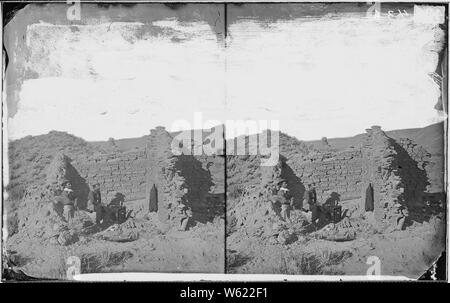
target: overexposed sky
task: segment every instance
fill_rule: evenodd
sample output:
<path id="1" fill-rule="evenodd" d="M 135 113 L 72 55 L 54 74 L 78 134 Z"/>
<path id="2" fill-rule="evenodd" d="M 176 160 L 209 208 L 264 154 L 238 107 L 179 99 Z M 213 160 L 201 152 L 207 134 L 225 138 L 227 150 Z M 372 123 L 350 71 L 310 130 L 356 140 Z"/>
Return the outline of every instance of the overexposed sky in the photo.
<path id="1" fill-rule="evenodd" d="M 299 19 L 290 21 L 274 22 L 269 25 L 251 20 L 237 22 L 230 27 L 231 41 L 227 50 L 227 82 L 229 115 L 240 119 L 278 119 L 282 130 L 301 139 L 318 139 L 324 136 L 329 137 L 351 136 L 362 132 L 372 125 L 381 125 L 385 130 L 417 127 L 421 127 L 437 122 L 438 114 L 433 108 L 441 94 L 438 86 L 427 74 L 435 71 L 438 61 L 438 53 L 431 50 L 437 32 L 434 26 L 413 23 L 412 18 L 389 18 L 373 19 L 350 16 L 341 18 Z"/>
<path id="2" fill-rule="evenodd" d="M 200 110 L 210 117 L 222 120 L 224 104 L 224 66 L 223 53 L 218 45 L 215 34 L 206 23 L 185 24 L 181 25 L 175 20 L 166 20 L 154 24 L 167 31 L 174 30 L 176 34 L 149 37 L 131 42 L 126 40 L 126 35 L 133 35 L 143 24 L 125 23 L 109 23 L 77 26 L 77 31 L 73 32 L 69 26 L 56 26 L 49 24 L 35 24 L 28 27 L 29 40 L 27 45 L 33 54 L 30 61 L 33 70 L 37 70 L 40 76 L 36 79 L 26 79 L 21 88 L 17 114 L 9 120 L 8 126 L 10 138 L 19 138 L 30 134 L 35 135 L 45 133 L 53 129 L 67 131 L 88 140 L 104 140 L 110 137 L 119 138 L 142 136 L 148 134 L 150 129 L 158 125 L 170 126 L 174 119 L 191 119 L 194 110 Z M 185 41 L 173 42 L 174 37 Z M 44 52 L 46 60 L 41 60 Z"/>
<path id="3" fill-rule="evenodd" d="M 153 22 L 151 26 L 159 28 L 159 34 L 147 34 L 148 25 L 138 22 L 102 22 L 86 25 L 55 25 L 48 23 L 35 23 L 27 27 L 26 47 L 30 53 L 26 68 L 38 75 L 24 80 L 19 90 L 18 112 L 8 120 L 9 139 L 15 139 L 28 135 L 38 135 L 54 130 L 66 131 L 87 140 L 106 140 L 110 137 L 119 138 L 136 137 L 148 134 L 150 129 L 161 124 L 169 128 L 179 118 L 194 123 L 194 112 L 202 112 L 203 120 L 256 119 L 279 120 L 280 130 L 303 140 L 354 135 L 375 124 L 387 129 L 422 127 L 438 121 L 438 114 L 433 108 L 440 94 L 439 88 L 427 74 L 435 70 L 438 58 L 433 42 L 440 33 L 436 26 L 417 24 L 410 18 L 391 18 L 371 19 L 349 15 L 338 18 L 301 18 L 264 23 L 257 20 L 240 20 L 231 24 L 228 29 L 227 47 L 217 39 L 217 35 L 206 22 L 180 22 L 172 18 Z"/>

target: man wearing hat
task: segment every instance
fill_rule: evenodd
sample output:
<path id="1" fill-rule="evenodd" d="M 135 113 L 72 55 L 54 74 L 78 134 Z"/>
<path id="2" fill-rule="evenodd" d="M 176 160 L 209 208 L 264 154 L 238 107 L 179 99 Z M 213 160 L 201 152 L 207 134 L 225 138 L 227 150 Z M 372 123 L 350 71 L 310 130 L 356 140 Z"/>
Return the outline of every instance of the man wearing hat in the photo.
<path id="1" fill-rule="evenodd" d="M 73 190 L 72 191 L 72 186 L 70 182 L 67 181 L 63 183 L 63 190 L 60 201 L 63 205 L 63 215 L 66 222 L 70 224 L 70 222 L 71 224 L 74 217 L 75 209 L 77 206 L 77 200 Z"/>
<path id="2" fill-rule="evenodd" d="M 289 220 L 290 222 L 290 212 L 293 201 L 293 199 L 290 194 L 288 189 L 286 181 L 283 181 L 278 192 L 278 195 L 280 199 L 281 205 L 281 210 L 280 215 L 284 221 L 288 222 Z"/>

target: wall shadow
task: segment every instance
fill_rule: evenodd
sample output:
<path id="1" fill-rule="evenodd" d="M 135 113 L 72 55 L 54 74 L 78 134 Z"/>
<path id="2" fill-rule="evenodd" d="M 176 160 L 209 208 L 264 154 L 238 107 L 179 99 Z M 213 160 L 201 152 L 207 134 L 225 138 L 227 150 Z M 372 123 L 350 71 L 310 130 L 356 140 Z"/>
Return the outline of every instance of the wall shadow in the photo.
<path id="1" fill-rule="evenodd" d="M 202 222 L 200 223 L 212 222 L 215 216 L 219 213 L 223 215 L 224 209 L 224 200 L 217 198 L 213 198 L 210 193 L 210 189 L 213 184 L 211 175 L 208 170 L 203 169 L 201 162 L 191 155 L 179 155 L 174 168 L 180 176 L 184 178 L 184 187 L 188 189 L 188 191 L 182 198 L 183 203 L 191 209 L 192 213 L 192 220 L 195 222 Z"/>
<path id="2" fill-rule="evenodd" d="M 82 178 L 78 172 L 71 164 L 71 159 L 68 159 L 68 162 L 66 168 L 66 175 L 67 179 L 71 182 L 72 186 L 72 188 L 78 200 L 78 207 L 84 211 L 87 207 L 88 193 L 89 195 L 90 190 L 89 186 L 84 178 Z"/>
<path id="3" fill-rule="evenodd" d="M 397 154 L 396 162 L 392 164 L 397 166 L 404 190 L 403 196 L 405 205 L 402 205 L 407 208 L 409 216 L 405 224 L 410 225 L 414 221 L 421 223 L 429 220 L 432 214 L 432 210 L 426 201 L 427 196 L 426 191 L 429 182 L 427 174 L 425 170 L 419 168 L 417 163 L 399 143 L 392 139 L 389 140 Z"/>
<path id="4" fill-rule="evenodd" d="M 301 181 L 294 172 L 291 167 L 287 164 L 287 160 L 285 156 L 280 155 L 280 159 L 282 163 L 281 176 L 287 183 L 288 189 L 294 200 L 294 209 L 301 209 L 303 206 L 303 198 L 305 190 L 305 187 Z"/>

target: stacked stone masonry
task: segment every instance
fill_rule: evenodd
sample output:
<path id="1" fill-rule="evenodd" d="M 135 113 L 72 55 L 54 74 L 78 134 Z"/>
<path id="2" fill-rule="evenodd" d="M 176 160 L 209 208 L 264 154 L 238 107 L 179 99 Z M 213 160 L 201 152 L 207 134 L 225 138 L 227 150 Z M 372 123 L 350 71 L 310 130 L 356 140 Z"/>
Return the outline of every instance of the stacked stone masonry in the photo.
<path id="1" fill-rule="evenodd" d="M 425 150 L 408 139 L 403 139 L 396 141 L 385 134 L 378 125 L 367 130 L 360 146 L 353 147 L 342 151 L 334 151 L 316 152 L 306 155 L 295 155 L 283 160 L 284 179 L 296 185 L 291 187 L 291 191 L 294 195 L 294 199 L 301 200 L 307 184 L 315 183 L 319 204 L 323 202 L 335 193 L 339 195 L 341 201 L 362 198 L 369 183 L 374 187 L 375 216 L 378 221 L 394 225 L 400 217 L 408 215 L 408 210 L 414 210 L 420 206 L 422 201 L 422 195 L 428 184 L 425 168 L 429 162 L 430 155 Z M 362 209 L 364 204 L 360 203 Z M 290 175 L 289 170 L 293 171 Z"/>
<path id="2" fill-rule="evenodd" d="M 361 145 L 341 151 L 331 151 L 313 152 L 306 155 L 292 154 L 282 159 L 276 169 L 269 169 L 259 176 L 276 181 L 286 179 L 292 188 L 297 203 L 301 203 L 306 184 L 315 183 L 319 202 L 323 202 L 334 193 L 338 194 L 341 201 L 361 198 L 368 183 L 373 183 L 376 205 L 375 209 L 376 217 L 380 220 L 392 220 L 401 212 L 401 208 L 412 208 L 421 198 L 421 194 L 427 186 L 425 168 L 428 162 L 429 155 L 425 150 L 408 139 L 394 140 L 386 135 L 379 126 L 373 126 L 364 136 Z M 224 163 L 223 158 L 216 156 L 195 156 L 187 155 L 176 156 L 171 152 L 172 136 L 163 127 L 151 131 L 147 149 L 128 152 L 94 156 L 74 159 L 71 164 L 88 184 L 100 183 L 103 196 L 109 202 L 117 192 L 123 193 L 126 201 L 141 199 L 148 199 L 151 186 L 155 184 L 158 189 L 158 215 L 162 221 L 171 221 L 175 219 L 176 207 L 181 201 L 191 208 L 197 220 L 205 221 L 217 214 L 216 204 L 223 202 L 223 186 L 217 183 L 225 183 L 224 179 L 216 179 Z M 261 180 L 263 184 L 273 183 L 266 180 Z M 183 189 L 188 189 L 188 194 L 184 193 Z"/>
<path id="3" fill-rule="evenodd" d="M 304 159 L 299 162 L 292 162 L 288 160 L 287 163 L 293 170 L 304 186 L 308 184 L 315 183 L 319 202 L 327 199 L 332 192 L 336 192 L 341 196 L 341 200 L 345 200 L 359 198 L 361 194 L 360 190 L 362 178 L 362 156 L 361 151 L 352 149 L 335 153 L 326 153 L 316 154 Z"/>
<path id="4" fill-rule="evenodd" d="M 72 164 L 86 181 L 90 185 L 98 182 L 101 187 L 101 191 L 104 199 L 111 200 L 116 192 L 122 193 L 127 201 L 145 198 L 147 189 L 146 178 L 147 171 L 146 150 L 121 153 L 116 153 L 105 155 L 101 155 L 93 157 L 80 158 L 72 160 Z"/>

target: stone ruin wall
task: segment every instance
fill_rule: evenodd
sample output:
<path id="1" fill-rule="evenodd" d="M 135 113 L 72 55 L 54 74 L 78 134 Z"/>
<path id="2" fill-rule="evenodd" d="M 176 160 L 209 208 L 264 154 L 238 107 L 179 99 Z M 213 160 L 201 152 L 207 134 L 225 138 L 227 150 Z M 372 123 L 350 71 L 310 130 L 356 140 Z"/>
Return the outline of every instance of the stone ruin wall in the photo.
<path id="1" fill-rule="evenodd" d="M 273 166 L 261 166 L 261 157 L 259 156 L 228 156 L 227 165 L 228 190 L 227 209 L 227 235 L 245 227 L 245 232 L 252 234 L 261 232 L 261 227 L 272 227 L 272 223 L 278 222 L 279 218 L 271 202 L 273 202 L 273 195 L 276 193 L 278 186 L 282 179 L 282 160 L 278 161 L 277 165 Z M 245 184 L 241 181 L 244 177 Z"/>
<path id="2" fill-rule="evenodd" d="M 184 179 L 176 169 L 177 160 L 171 151 L 171 146 L 172 138 L 168 132 L 163 127 L 157 127 L 156 129 L 152 129 L 151 132 L 147 148 L 147 160 L 149 167 L 151 167 L 146 177 L 146 181 L 150 190 L 154 183 L 158 192 L 158 216 L 161 222 L 167 222 L 174 219 L 176 207 L 182 196 L 182 189 L 185 183 Z"/>
<path id="3" fill-rule="evenodd" d="M 147 187 L 146 183 L 147 163 L 145 150 L 120 153 L 114 153 L 74 159 L 71 163 L 75 169 L 79 172 L 80 176 L 85 179 L 89 186 L 97 182 L 100 184 L 103 201 L 108 202 L 113 198 L 116 192 L 122 193 L 125 197 L 126 201 L 141 199 L 145 198 Z"/>
<path id="4" fill-rule="evenodd" d="M 432 192 L 435 188 L 437 184 L 430 184 L 433 177 L 433 171 L 427 172 L 428 166 L 432 163 L 431 154 L 426 149 L 407 138 L 402 138 L 397 140 L 396 144 L 398 152 L 403 160 L 398 164 L 402 167 L 406 167 L 406 171 L 409 172 L 409 178 L 404 181 L 408 181 L 405 187 L 406 191 L 405 194 L 408 201 L 414 200 L 419 202 L 421 199 L 421 192 L 426 191 Z"/>
<path id="5" fill-rule="evenodd" d="M 125 201 L 142 200 L 138 207 L 143 209 L 144 213 L 148 212 L 150 188 L 155 184 L 158 191 L 158 216 L 162 222 L 169 222 L 175 219 L 176 206 L 182 201 L 191 208 L 194 215 L 194 220 L 202 222 L 211 221 L 215 216 L 223 214 L 225 208 L 219 206 L 224 204 L 224 158 L 219 156 L 196 156 L 186 155 L 176 156 L 172 154 L 171 148 L 172 136 L 162 127 L 152 129 L 146 149 L 127 152 L 118 152 L 107 154 L 77 157 L 66 164 L 69 169 L 66 179 L 70 180 L 77 195 L 82 205 L 86 204 L 89 187 L 98 182 L 100 185 L 103 203 L 109 203 L 114 197 L 117 192 L 123 194 Z M 188 193 L 184 195 L 183 188 L 188 188 Z M 223 178 L 219 175 L 222 171 Z"/>
<path id="6" fill-rule="evenodd" d="M 402 139 L 397 142 L 390 138 L 378 127 L 371 127 L 365 135 L 361 146 L 337 152 L 321 152 L 312 154 L 306 157 L 290 157 L 280 163 L 281 170 L 268 170 L 270 175 L 260 172 L 274 182 L 274 173 L 278 171 L 277 179 L 286 178 L 289 185 L 295 184 L 293 192 L 298 204 L 302 200 L 305 186 L 309 183 L 315 182 L 319 202 L 324 202 L 333 191 L 339 194 L 341 201 L 361 198 L 369 181 L 373 183 L 376 215 L 379 220 L 389 220 L 398 214 L 398 205 L 405 207 L 412 207 L 411 201 L 420 202 L 420 192 L 425 189 L 423 183 L 428 153 L 408 139 Z M 154 184 L 158 187 L 159 203 L 158 215 L 163 222 L 174 219 L 175 206 L 182 200 L 192 209 L 199 221 L 207 220 L 215 214 L 211 202 L 216 204 L 223 201 L 223 188 L 219 185 L 214 189 L 208 165 L 218 172 L 217 166 L 224 161 L 219 156 L 209 157 L 174 156 L 171 151 L 172 136 L 162 126 L 151 131 L 147 150 L 102 155 L 74 159 L 71 163 L 78 173 L 90 185 L 96 182 L 100 183 L 104 201 L 110 201 L 116 191 L 125 195 L 125 200 L 148 199 L 150 187 Z M 189 188 L 188 196 L 183 197 L 182 188 Z M 219 197 L 213 197 L 212 192 Z M 262 180 L 261 185 L 267 183 Z"/>
<path id="7" fill-rule="evenodd" d="M 412 209 L 421 204 L 421 194 L 426 190 L 427 180 L 425 169 L 429 155 L 422 147 L 418 146 L 408 139 L 402 139 L 398 142 L 387 136 L 378 125 L 367 130 L 361 146 L 337 152 L 321 152 L 312 154 L 306 157 L 294 157 L 285 160 L 284 171 L 284 178 L 290 181 L 294 180 L 297 186 L 302 188 L 295 193 L 302 198 L 306 185 L 315 182 L 319 203 L 324 202 L 332 192 L 339 193 L 341 201 L 365 197 L 365 191 L 370 181 L 374 189 L 374 211 L 376 219 L 380 222 L 393 223 L 401 213 L 401 209 Z M 363 198 L 359 208 L 364 208 Z M 286 173 L 290 168 L 293 174 Z"/>
<path id="8" fill-rule="evenodd" d="M 374 190 L 374 213 L 377 221 L 388 221 L 397 213 L 399 209 L 398 205 L 402 205 L 405 203 L 404 194 L 404 184 L 400 175 L 399 175 L 397 154 L 394 145 L 395 141 L 385 135 L 380 127 L 375 126 L 367 130 L 362 144 L 363 160 L 363 187 L 361 188 L 362 198 L 365 193 L 365 189 L 370 181 Z"/>
<path id="9" fill-rule="evenodd" d="M 158 190 L 158 216 L 161 222 L 172 224 L 176 217 L 176 207 L 181 201 L 192 210 L 193 216 L 193 220 L 203 222 L 210 221 L 219 213 L 225 211 L 220 209 L 220 205 L 224 205 L 224 197 L 223 188 L 219 186 L 214 187 L 213 180 L 210 171 L 211 168 L 217 170 L 217 165 L 223 164 L 223 159 L 219 157 L 195 157 L 191 155 L 173 155 L 171 148 L 172 136 L 162 127 L 158 127 L 152 131 L 149 138 L 147 160 L 148 164 L 151 168 L 147 174 L 147 182 L 149 189 L 154 183 Z M 188 189 L 187 195 L 182 192 L 184 188 Z M 212 167 L 206 167 L 210 162 Z"/>
<path id="10" fill-rule="evenodd" d="M 335 153 L 319 153 L 305 159 L 301 162 L 293 162 L 288 160 L 287 163 L 293 170 L 295 174 L 300 180 L 304 187 L 311 183 L 315 183 L 317 194 L 318 202 L 325 201 L 333 191 L 340 195 L 341 200 L 355 199 L 361 197 L 362 167 L 362 154 L 360 150 L 354 149 L 347 150 Z M 301 196 L 305 190 L 303 187 L 300 193 Z"/>

